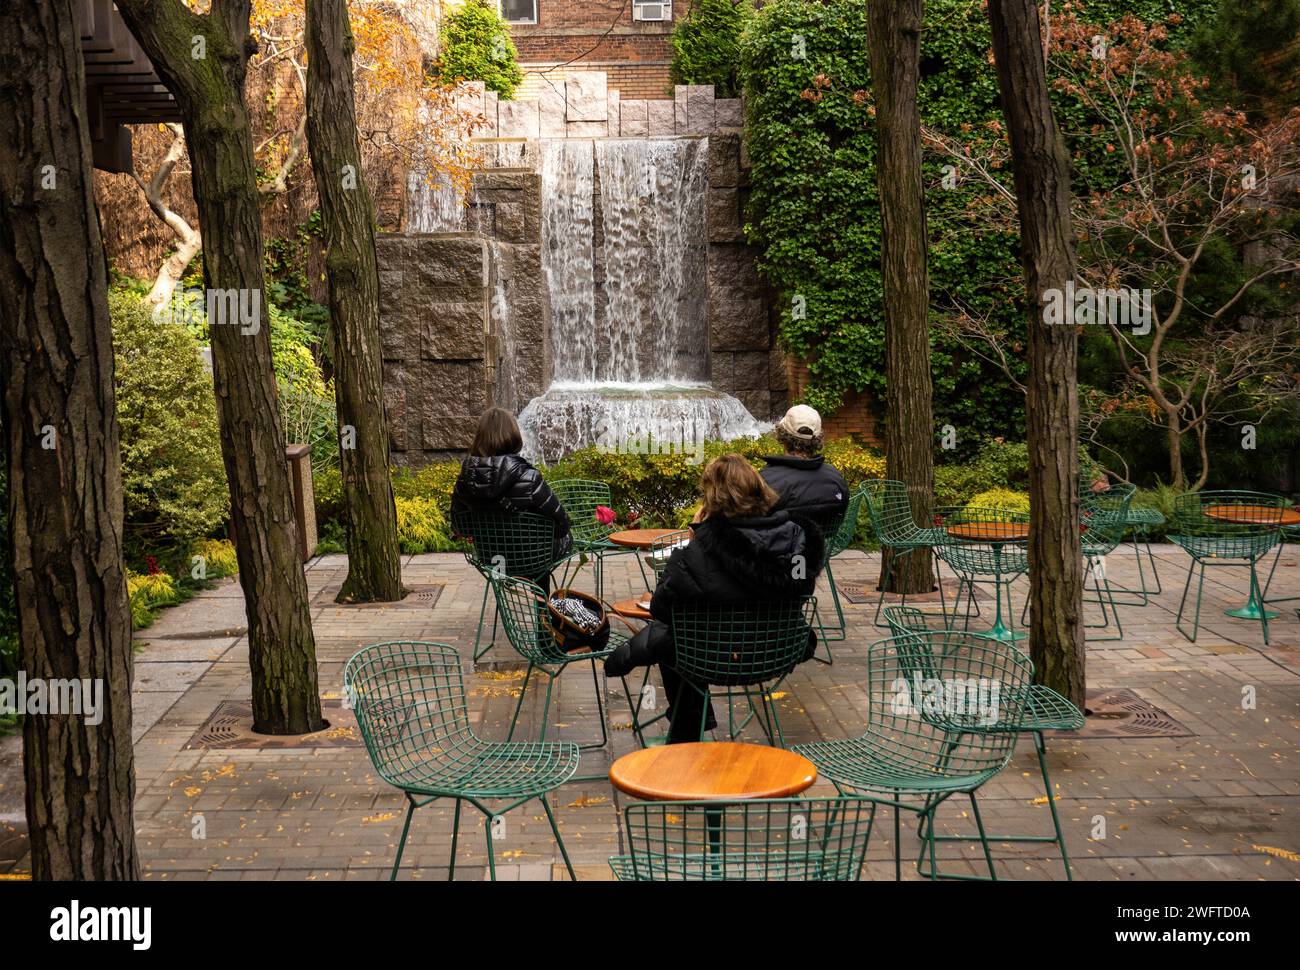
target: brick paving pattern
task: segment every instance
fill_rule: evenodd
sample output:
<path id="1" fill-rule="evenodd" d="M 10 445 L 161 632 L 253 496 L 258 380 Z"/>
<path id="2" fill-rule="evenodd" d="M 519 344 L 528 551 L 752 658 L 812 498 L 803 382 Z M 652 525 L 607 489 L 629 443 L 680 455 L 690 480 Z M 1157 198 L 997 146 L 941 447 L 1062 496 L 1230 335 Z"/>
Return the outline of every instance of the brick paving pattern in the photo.
<path id="1" fill-rule="evenodd" d="M 1123 607 L 1124 641 L 1089 644 L 1089 686 L 1128 688 L 1181 723 L 1191 737 L 1050 738 L 1049 761 L 1076 879 L 1294 879 L 1300 876 L 1300 623 L 1294 603 L 1281 605 L 1266 647 L 1257 623 L 1225 617 L 1222 610 L 1244 602 L 1245 571 L 1219 570 L 1207 577 L 1199 643 L 1190 644 L 1172 626 L 1186 572 L 1186 557 L 1175 546 L 1155 546 L 1165 590 L 1147 608 Z M 221 702 L 250 697 L 242 594 L 229 582 L 161 615 L 139 638 L 134 682 L 138 837 L 147 879 L 387 879 L 405 812 L 404 796 L 380 780 L 358 744 L 254 750 L 186 747 Z M 323 555 L 308 564 L 322 690 L 327 700 L 340 698 L 343 665 L 360 646 L 389 639 L 433 640 L 455 645 L 462 655 L 473 729 L 485 738 L 504 738 L 524 672 L 503 634 L 478 665 L 470 659 L 483 582 L 460 555 L 409 556 L 403 567 L 406 583 L 444 585 L 432 609 L 338 607 L 316 593 L 343 580 L 344 557 Z M 860 734 L 865 713 L 865 645 L 882 635 L 869 624 L 875 604 L 845 602 L 850 637 L 834 646 L 835 665 L 803 664 L 775 694 L 788 744 Z M 601 781 L 568 784 L 552 795 L 558 823 L 580 879 L 610 879 L 606 858 L 625 849 L 619 808 L 627 798 Z M 1013 763 L 981 791 L 981 809 L 990 832 L 1050 832 L 1050 819 L 1030 740 L 1021 739 Z M 535 801 L 510 813 L 497 847 L 498 879 L 540 880 L 568 878 L 540 806 Z M 28 870 L 18 737 L 0 738 L 0 878 L 21 878 Z M 446 801 L 416 811 L 401 879 L 446 879 L 453 805 Z M 583 742 L 599 737 L 591 670 L 579 663 L 561 677 L 552 708 L 552 736 Z M 604 773 L 612 759 L 635 748 L 621 685 L 602 678 L 612 739 L 606 751 L 583 752 L 580 774 Z M 1061 862 L 1051 846 L 996 844 L 1000 876 L 1021 879 L 1063 879 Z M 487 875 L 483 819 L 465 811 L 455 878 L 481 880 Z M 883 809 L 871 839 L 864 879 L 893 879 L 893 824 Z M 630 556 L 608 559 L 606 596 L 612 601 L 643 591 L 641 576 Z M 840 587 L 874 583 L 877 556 L 851 552 L 836 561 Z M 978 844 L 943 843 L 941 869 L 976 874 L 985 871 Z M 1293 545 L 1283 554 L 1271 596 L 1300 595 L 1300 555 Z M 969 812 L 953 798 L 938 814 L 940 829 L 951 833 L 974 832 Z M 1136 580 L 1131 547 L 1123 546 L 1106 564 L 1113 579 L 1130 586 Z M 542 692 L 530 689 L 518 737 L 537 737 Z M 332 733 L 356 732 L 349 713 L 331 705 Z M 904 860 L 918 852 L 913 817 L 904 816 Z M 762 741 L 758 725 L 750 725 L 745 739 Z M 1015 588 L 1017 610 L 1026 592 L 1023 580 Z M 834 794 L 821 781 L 809 794 Z M 904 879 L 920 878 L 905 864 Z"/>

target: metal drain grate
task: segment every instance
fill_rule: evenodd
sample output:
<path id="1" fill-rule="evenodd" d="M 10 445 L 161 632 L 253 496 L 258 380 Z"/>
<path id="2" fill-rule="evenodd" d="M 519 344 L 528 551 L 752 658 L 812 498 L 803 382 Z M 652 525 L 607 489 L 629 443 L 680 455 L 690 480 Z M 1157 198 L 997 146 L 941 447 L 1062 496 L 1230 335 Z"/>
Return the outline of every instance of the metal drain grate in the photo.
<path id="1" fill-rule="evenodd" d="M 352 714 L 343 707 L 341 699 L 326 699 L 321 702 L 328 725 L 325 729 L 311 734 L 278 736 L 255 734 L 252 729 L 253 715 L 251 701 L 235 700 L 223 701 L 184 747 L 188 750 L 199 749 L 272 749 L 353 747 L 360 746 L 362 742 Z"/>
<path id="2" fill-rule="evenodd" d="M 351 610 L 420 610 L 433 608 L 437 603 L 444 588 L 443 584 L 407 584 L 408 593 L 402 600 L 395 602 L 365 603 L 336 603 L 335 599 L 342 588 L 342 582 L 329 585 L 316 594 L 312 601 L 313 605 L 327 606 Z"/>
<path id="3" fill-rule="evenodd" d="M 1144 700 L 1129 688 L 1099 688 L 1087 690 L 1086 703 L 1089 712 L 1084 728 L 1076 732 L 1047 732 L 1051 734 L 1080 739 L 1101 738 L 1135 738 L 1192 737 L 1193 733 L 1166 712 Z"/>

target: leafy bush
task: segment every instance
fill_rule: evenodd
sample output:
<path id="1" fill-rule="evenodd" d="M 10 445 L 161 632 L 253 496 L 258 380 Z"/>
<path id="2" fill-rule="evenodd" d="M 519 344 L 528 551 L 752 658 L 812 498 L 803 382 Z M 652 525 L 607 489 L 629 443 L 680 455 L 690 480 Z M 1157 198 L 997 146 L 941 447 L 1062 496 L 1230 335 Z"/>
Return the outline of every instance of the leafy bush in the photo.
<path id="1" fill-rule="evenodd" d="M 746 24 L 753 14 L 752 0 L 697 0 L 674 28 L 671 38 L 673 53 L 670 75 L 674 84 L 715 85 L 717 97 L 726 98 L 738 97 L 741 87 L 739 72 L 739 39 Z"/>
<path id="2" fill-rule="evenodd" d="M 175 605 L 182 601 L 182 597 L 172 576 L 164 572 L 142 575 L 127 570 L 127 588 L 131 613 L 133 630 L 138 630 L 148 626 L 155 619 L 157 610 L 163 607 Z"/>
<path id="3" fill-rule="evenodd" d="M 211 379 L 201 363 L 199 343 L 187 328 L 152 318 L 150 309 L 131 293 L 115 290 L 108 296 L 114 331 L 116 404 L 120 429 L 122 469 L 127 525 L 135 530 L 184 540 L 208 534 L 224 520 L 229 503 Z"/>
<path id="4" fill-rule="evenodd" d="M 204 539 L 193 545 L 190 550 L 191 556 L 202 556 L 205 561 L 204 565 L 206 577 L 210 579 L 236 575 L 238 571 L 237 557 L 233 544 L 228 540 Z"/>
<path id="5" fill-rule="evenodd" d="M 523 79 L 523 72 L 517 62 L 518 54 L 510 35 L 509 27 L 494 6 L 485 0 L 469 0 L 445 18 L 442 25 L 439 56 L 436 65 L 436 74 L 443 82 L 452 83 L 463 80 L 482 80 L 487 89 L 495 91 L 503 98 L 509 99 Z"/>
<path id="6" fill-rule="evenodd" d="M 994 509 L 1027 514 L 1030 512 L 1030 499 L 1028 493 L 1002 488 L 995 488 L 987 490 L 976 495 L 968 502 L 966 507 L 976 509 Z"/>
<path id="7" fill-rule="evenodd" d="M 429 498 L 413 498 L 397 497 L 395 501 L 399 542 L 403 553 L 412 554 L 451 551 L 457 548 L 451 537 L 449 523 L 436 500 Z"/>
<path id="8" fill-rule="evenodd" d="M 935 506 L 950 507 L 965 505 L 975 494 L 997 488 L 1024 491 L 1028 490 L 1028 448 L 1023 442 L 1007 442 L 1000 439 L 986 439 L 972 458 L 964 463 L 935 466 Z"/>

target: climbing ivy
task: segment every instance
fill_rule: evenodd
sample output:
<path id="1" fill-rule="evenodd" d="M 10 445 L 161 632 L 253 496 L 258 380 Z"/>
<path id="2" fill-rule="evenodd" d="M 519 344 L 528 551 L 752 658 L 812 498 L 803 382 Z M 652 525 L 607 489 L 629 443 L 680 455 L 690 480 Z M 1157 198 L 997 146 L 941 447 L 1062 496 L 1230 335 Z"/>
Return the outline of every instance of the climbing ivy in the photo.
<path id="1" fill-rule="evenodd" d="M 785 347 L 809 362 L 808 402 L 821 409 L 835 409 L 850 392 L 866 390 L 882 401 L 885 381 L 879 202 L 876 184 L 874 110 L 866 44 L 866 0 L 771 0 L 760 7 L 740 39 L 740 66 L 746 101 L 746 128 L 753 183 L 745 228 L 749 239 L 760 247 L 760 268 L 781 295 L 780 333 Z M 932 304 L 960 303 L 1011 334 L 1008 357 L 1014 369 L 1024 369 L 1019 256 L 1015 235 L 969 231 L 968 186 L 944 190 L 946 156 L 928 149 L 924 158 Z M 924 125 L 956 139 L 976 136 L 1001 119 L 987 18 L 981 4 L 963 0 L 927 0 L 921 59 L 920 108 Z M 972 356 L 938 330 L 931 330 L 936 424 L 954 424 L 968 441 L 980 434 L 999 436 L 1022 427 L 1023 400 L 997 367 Z M 1057 118 L 1071 148 L 1077 190 L 1114 178 L 1116 169 L 1078 105 L 1056 91 Z M 1216 5 L 1211 0 L 1096 0 L 1073 5 L 1094 21 L 1108 22 L 1129 12 L 1150 20 L 1181 14 L 1170 34 L 1182 35 Z"/>
<path id="2" fill-rule="evenodd" d="M 713 84 L 719 98 L 735 98 L 740 92 L 738 45 L 743 28 L 753 14 L 753 0 L 696 0 L 686 14 L 676 25 L 671 36 L 673 58 L 670 69 L 670 77 L 674 84 Z"/>

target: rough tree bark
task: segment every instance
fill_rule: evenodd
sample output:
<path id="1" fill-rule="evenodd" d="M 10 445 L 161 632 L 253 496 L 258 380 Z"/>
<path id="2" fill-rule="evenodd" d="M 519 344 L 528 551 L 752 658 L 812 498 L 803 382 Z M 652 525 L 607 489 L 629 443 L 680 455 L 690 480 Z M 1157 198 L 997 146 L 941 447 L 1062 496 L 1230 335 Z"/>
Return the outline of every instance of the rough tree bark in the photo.
<path id="1" fill-rule="evenodd" d="M 1050 290 L 1062 291 L 1075 272 L 1068 155 L 1051 111 L 1037 4 L 1031 0 L 989 0 L 988 8 L 1002 106 L 1010 137 L 1027 295 L 1029 369 L 1026 412 L 1032 514 L 1028 547 L 1031 621 L 1030 643 L 1036 678 L 1082 707 L 1085 699 L 1084 632 L 1081 623 L 1082 595 L 1082 561 L 1078 500 L 1077 332 L 1072 322 L 1055 326 L 1044 321 L 1045 294 Z"/>
<path id="2" fill-rule="evenodd" d="M 917 102 L 923 0 L 893 0 L 868 4 L 868 44 L 876 109 L 878 182 L 882 220 L 882 273 L 884 290 L 887 393 L 887 475 L 906 484 L 915 520 L 927 524 L 932 516 L 933 458 L 932 380 L 929 343 L 927 241 L 921 161 L 921 125 Z M 929 592 L 935 585 L 930 555 L 911 554 L 894 564 L 890 587 L 893 592 Z"/>
<path id="3" fill-rule="evenodd" d="M 254 171 L 251 131 L 243 91 L 247 62 L 256 45 L 249 33 L 250 0 L 213 0 L 209 14 L 196 14 L 179 0 L 119 0 L 117 7 L 178 103 L 185 123 L 194 194 L 203 231 L 203 263 L 208 290 L 209 330 L 225 467 L 229 483 L 238 562 L 248 618 L 255 731 L 273 734 L 307 733 L 322 727 L 314 643 L 305 578 L 297 549 L 297 534 L 280 420 L 265 301 L 260 202 Z M 248 315 L 232 312 L 232 301 L 238 300 Z"/>
<path id="4" fill-rule="evenodd" d="M 0 35 L 0 115 L 8 119 L 0 136 L 0 346 L 11 543 L 20 643 L 19 666 L 28 678 L 75 680 L 92 687 L 78 713 L 29 713 L 23 723 L 24 772 L 34 880 L 123 880 L 140 876 L 133 821 L 134 782 L 131 725 L 131 623 L 122 556 L 123 498 L 114 396 L 112 332 L 107 302 L 107 272 L 93 195 L 90 140 L 84 104 L 84 72 L 72 0 L 19 0 Z M 101 718 L 91 716 L 95 689 L 101 690 Z"/>
<path id="5" fill-rule="evenodd" d="M 361 158 L 356 126 L 352 63 L 353 42 L 345 0 L 307 0 L 305 32 L 308 65 L 306 101 L 308 144 L 321 207 L 325 242 L 344 505 L 347 526 L 348 574 L 337 601 L 393 601 L 403 597 L 395 505 L 389 467 L 389 442 L 382 390 L 382 367 L 378 312 L 378 277 L 372 200 L 361 174 Z"/>

